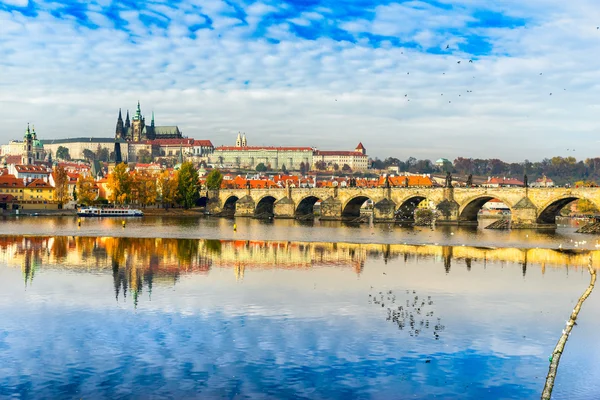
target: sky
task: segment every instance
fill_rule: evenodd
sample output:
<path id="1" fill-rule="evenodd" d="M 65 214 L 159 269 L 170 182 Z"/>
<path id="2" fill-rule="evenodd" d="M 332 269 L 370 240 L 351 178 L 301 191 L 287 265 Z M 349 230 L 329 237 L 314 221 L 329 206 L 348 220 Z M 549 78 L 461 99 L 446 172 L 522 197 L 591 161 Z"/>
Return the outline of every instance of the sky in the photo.
<path id="1" fill-rule="evenodd" d="M 138 99 L 145 116 L 154 111 L 157 125 L 178 125 L 187 137 L 211 140 L 214 145 L 233 145 L 238 132 L 246 132 L 249 145 L 312 146 L 326 150 L 352 150 L 362 141 L 371 157 L 424 158 L 499 158 L 506 161 L 539 160 L 554 156 L 595 157 L 600 155 L 600 3 L 596 0 L 515 0 L 347 1 L 319 0 L 253 1 L 222 0 L 136 1 L 0 0 L 0 143 L 21 138 L 28 122 L 34 124 L 39 138 L 113 137 L 119 108 L 134 112 Z"/>

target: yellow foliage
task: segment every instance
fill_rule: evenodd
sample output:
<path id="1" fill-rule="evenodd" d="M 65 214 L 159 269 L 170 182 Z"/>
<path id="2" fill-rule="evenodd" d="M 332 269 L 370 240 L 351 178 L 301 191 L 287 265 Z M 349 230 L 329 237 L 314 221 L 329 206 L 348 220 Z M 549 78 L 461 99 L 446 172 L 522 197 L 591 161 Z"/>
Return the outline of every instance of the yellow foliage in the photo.
<path id="1" fill-rule="evenodd" d="M 97 192 L 94 187 L 95 181 L 92 176 L 80 176 L 78 180 L 76 185 L 77 199 L 80 204 L 88 205 L 93 204 L 97 197 Z"/>

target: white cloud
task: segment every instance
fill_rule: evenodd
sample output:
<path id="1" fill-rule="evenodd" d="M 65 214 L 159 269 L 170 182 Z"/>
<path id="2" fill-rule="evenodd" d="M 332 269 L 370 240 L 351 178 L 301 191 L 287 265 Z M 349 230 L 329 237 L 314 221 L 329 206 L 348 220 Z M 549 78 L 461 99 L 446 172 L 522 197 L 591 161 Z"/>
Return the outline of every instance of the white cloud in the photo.
<path id="1" fill-rule="evenodd" d="M 544 0 L 544 9 L 538 9 L 526 26 L 514 29 L 503 28 L 467 27 L 473 7 L 483 3 L 466 0 L 445 15 L 427 5 L 404 4 L 376 7 L 374 20 L 335 21 L 334 10 L 317 9 L 297 13 L 290 21 L 319 21 L 326 12 L 334 25 L 355 35 L 356 41 L 336 41 L 323 31 L 315 41 L 297 37 L 284 19 L 266 23 L 265 17 L 279 9 L 259 2 L 245 9 L 247 25 L 237 18 L 231 6 L 217 0 L 202 5 L 201 10 L 187 1 L 176 9 L 160 4 L 141 11 L 121 8 L 119 15 L 127 22 L 126 31 L 117 30 L 101 9 L 87 12 L 88 18 L 103 29 L 89 29 L 72 18 L 57 18 L 41 9 L 33 19 L 16 12 L 0 12 L 2 35 L 0 39 L 0 115 L 3 119 L 2 142 L 19 137 L 28 121 L 35 122 L 41 137 L 112 136 L 118 107 L 132 107 L 139 98 L 144 112 L 156 111 L 158 124 L 178 124 L 189 136 L 212 139 L 216 145 L 233 141 L 220 132 L 246 131 L 252 143 L 307 145 L 330 149 L 350 149 L 363 140 L 371 156 L 422 157 L 431 158 L 464 156 L 504 158 L 508 160 L 537 159 L 560 154 L 561 149 L 577 147 L 577 157 L 595 156 L 600 61 L 596 60 L 600 44 L 600 31 L 596 30 L 598 9 L 586 1 L 572 1 L 573 13 L 556 1 Z M 363 33 L 388 35 L 442 51 L 442 55 L 394 45 L 391 40 L 374 45 Z M 467 48 L 472 36 L 490 40 L 492 53 L 471 55 L 457 50 Z M 512 15 L 527 16 L 531 6 L 507 0 L 497 7 L 512 8 Z M 168 28 L 144 25 L 139 18 L 143 13 L 170 22 Z M 199 29 L 192 37 L 187 27 L 206 22 L 209 17 L 213 22 L 212 29 Z M 255 31 L 261 22 L 265 23 L 265 33 Z M 445 52 L 445 44 L 451 45 L 452 51 Z"/>

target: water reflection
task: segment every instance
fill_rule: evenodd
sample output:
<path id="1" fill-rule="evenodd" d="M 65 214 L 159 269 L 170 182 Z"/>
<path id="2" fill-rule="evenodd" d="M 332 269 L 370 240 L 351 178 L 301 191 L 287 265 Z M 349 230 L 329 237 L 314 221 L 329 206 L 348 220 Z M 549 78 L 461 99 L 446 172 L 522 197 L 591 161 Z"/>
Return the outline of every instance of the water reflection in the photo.
<path id="1" fill-rule="evenodd" d="M 68 236 L 33 237 L 16 235 L 0 237 L 0 360 L 0 397 L 33 398 L 353 398 L 538 398 L 548 366 L 548 358 L 572 305 L 588 282 L 586 266 L 590 257 L 597 268 L 600 263 L 599 252 L 457 246 L 232 240 L 163 239 Z M 600 348 L 594 345 L 599 325 L 596 318 L 600 305 L 593 295 L 585 306 L 564 355 L 555 392 L 556 398 L 595 399 L 599 393 L 593 383 L 600 379 Z"/>
<path id="2" fill-rule="evenodd" d="M 397 260 L 407 262 L 431 259 L 441 261 L 446 274 L 450 273 L 453 266 L 465 267 L 467 271 L 471 271 L 473 261 L 483 261 L 484 265 L 491 263 L 516 263 L 521 266 L 522 276 L 526 276 L 528 266 L 540 267 L 543 274 L 547 267 L 579 270 L 591 260 L 594 267 L 600 267 L 600 251 L 585 251 L 543 249 L 489 248 L 459 246 L 410 245 L 265 241 L 248 241 L 149 238 L 58 236 L 54 237 L 0 236 L 0 260 L 11 266 L 21 268 L 25 285 L 31 285 L 40 267 L 85 271 L 101 271 L 112 270 L 116 298 L 126 298 L 130 293 L 136 305 L 138 296 L 145 289 L 151 294 L 153 284 L 175 285 L 183 274 L 209 274 L 212 268 L 230 269 L 240 281 L 250 270 L 279 269 L 306 269 L 326 267 L 340 268 L 359 275 L 364 271 L 366 260 L 382 260 L 385 264 Z"/>

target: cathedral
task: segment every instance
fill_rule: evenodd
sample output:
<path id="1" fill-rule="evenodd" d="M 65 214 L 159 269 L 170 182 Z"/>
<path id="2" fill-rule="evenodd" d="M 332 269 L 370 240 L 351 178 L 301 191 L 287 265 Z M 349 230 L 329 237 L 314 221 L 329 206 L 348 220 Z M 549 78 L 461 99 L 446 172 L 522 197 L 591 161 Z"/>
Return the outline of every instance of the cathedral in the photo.
<path id="1" fill-rule="evenodd" d="M 127 111 L 125 122 L 122 118 L 121 109 L 119 112 L 116 129 L 115 139 L 121 139 L 130 142 L 138 142 L 147 140 L 166 139 L 178 139 L 183 137 L 182 133 L 177 126 L 155 126 L 154 117 L 154 112 L 152 115 L 150 125 L 146 125 L 144 116 L 142 115 L 139 100 L 138 102 L 136 112 L 130 121 L 129 111 Z"/>

